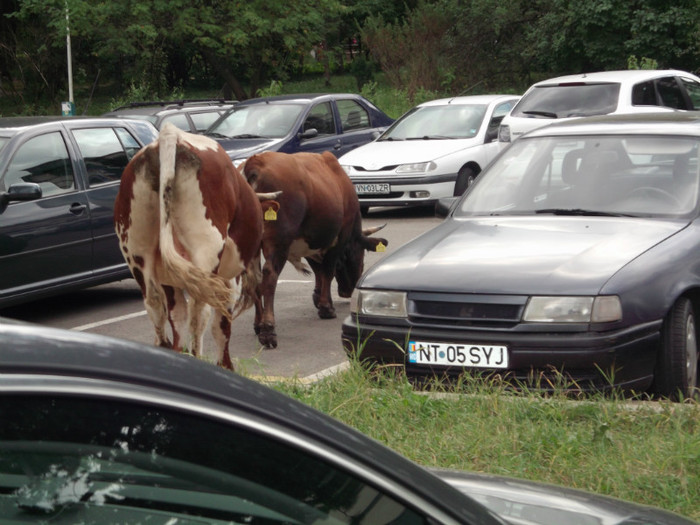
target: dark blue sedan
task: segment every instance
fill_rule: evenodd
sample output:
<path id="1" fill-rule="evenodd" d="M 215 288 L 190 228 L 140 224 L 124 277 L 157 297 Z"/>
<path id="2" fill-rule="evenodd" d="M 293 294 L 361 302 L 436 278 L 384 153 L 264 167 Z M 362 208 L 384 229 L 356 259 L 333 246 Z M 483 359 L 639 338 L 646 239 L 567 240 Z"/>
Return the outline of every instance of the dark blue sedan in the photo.
<path id="1" fill-rule="evenodd" d="M 338 157 L 373 140 L 394 121 L 366 99 L 357 94 L 297 94 L 251 99 L 237 104 L 210 127 L 206 133 L 220 143 L 227 152 L 237 168 L 247 157 L 263 151 L 277 151 L 285 153 L 306 152 L 320 153 L 328 150 Z"/>
<path id="2" fill-rule="evenodd" d="M 465 373 L 496 376 L 530 388 L 562 387 L 576 391 L 622 389 L 638 393 L 651 392 L 679 400 L 698 394 L 697 317 L 700 307 L 700 115 L 694 113 L 587 118 L 538 129 L 517 140 L 497 158 L 455 206 L 445 222 L 397 250 L 367 272 L 358 284 L 351 316 L 344 321 L 342 337 L 346 350 L 365 359 L 402 364 L 409 376 L 451 376 Z"/>
<path id="3" fill-rule="evenodd" d="M 150 122 L 114 118 L 42 117 L 0 118 L 0 308 L 67 291 L 131 277 L 119 247 L 113 223 L 113 211 L 123 169 L 136 152 L 157 137 L 157 131 Z"/>

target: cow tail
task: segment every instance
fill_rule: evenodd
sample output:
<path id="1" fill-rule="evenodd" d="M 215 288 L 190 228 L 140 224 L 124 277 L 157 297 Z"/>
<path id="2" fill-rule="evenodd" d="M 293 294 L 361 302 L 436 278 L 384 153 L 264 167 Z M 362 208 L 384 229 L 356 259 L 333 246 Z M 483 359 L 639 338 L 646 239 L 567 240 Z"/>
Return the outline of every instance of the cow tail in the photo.
<path id="1" fill-rule="evenodd" d="M 160 133 L 159 140 L 160 184 L 159 190 L 160 206 L 160 235 L 159 242 L 162 261 L 170 277 L 177 286 L 187 291 L 190 296 L 196 300 L 210 305 L 221 312 L 230 317 L 229 309 L 231 304 L 232 292 L 228 282 L 222 277 L 216 274 L 202 270 L 193 264 L 179 253 L 175 246 L 175 242 L 173 218 L 173 195 L 176 172 L 176 161 L 178 141 L 180 130 L 172 124 L 166 124 Z"/>

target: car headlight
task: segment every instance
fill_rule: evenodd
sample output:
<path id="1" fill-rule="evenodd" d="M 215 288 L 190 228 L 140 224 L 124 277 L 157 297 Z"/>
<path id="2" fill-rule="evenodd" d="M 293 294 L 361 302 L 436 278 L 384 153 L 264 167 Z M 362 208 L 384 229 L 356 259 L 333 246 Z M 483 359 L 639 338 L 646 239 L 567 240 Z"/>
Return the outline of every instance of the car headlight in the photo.
<path id="1" fill-rule="evenodd" d="M 610 322 L 622 320 L 622 311 L 619 296 L 603 296 L 593 297 L 589 296 L 573 297 L 557 297 L 537 296 L 530 298 L 523 314 L 523 321 L 528 322 L 573 322 L 577 323 L 602 322 Z"/>
<path id="2" fill-rule="evenodd" d="M 375 316 L 394 317 L 407 317 L 406 296 L 406 292 L 370 290 L 360 290 L 356 289 L 351 301 L 351 312 L 355 314 Z"/>
<path id="3" fill-rule="evenodd" d="M 396 169 L 396 173 L 421 173 L 434 170 L 437 166 L 434 162 L 430 161 L 428 162 L 407 164 L 399 165 Z"/>
<path id="4" fill-rule="evenodd" d="M 501 125 L 499 126 L 498 135 L 498 141 L 501 142 L 510 142 L 511 140 L 510 130 L 508 125 Z"/>

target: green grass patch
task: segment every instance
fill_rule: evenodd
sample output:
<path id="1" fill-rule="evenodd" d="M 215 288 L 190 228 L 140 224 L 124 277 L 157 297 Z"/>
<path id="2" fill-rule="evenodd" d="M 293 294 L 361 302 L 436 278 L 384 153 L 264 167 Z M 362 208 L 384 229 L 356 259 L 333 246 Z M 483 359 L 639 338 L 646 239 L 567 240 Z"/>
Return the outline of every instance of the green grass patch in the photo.
<path id="1" fill-rule="evenodd" d="M 700 403 L 676 404 L 661 402 L 630 402 L 613 397 L 572 400 L 562 393 L 545 396 L 534 393 L 514 393 L 477 380 L 461 383 L 448 393 L 435 386 L 429 395 L 417 391 L 395 370 L 371 374 L 358 365 L 352 365 L 350 369 L 310 386 L 298 383 L 278 384 L 275 388 L 359 430 L 421 465 L 477 471 L 553 483 L 665 508 L 696 520 L 700 519 Z"/>

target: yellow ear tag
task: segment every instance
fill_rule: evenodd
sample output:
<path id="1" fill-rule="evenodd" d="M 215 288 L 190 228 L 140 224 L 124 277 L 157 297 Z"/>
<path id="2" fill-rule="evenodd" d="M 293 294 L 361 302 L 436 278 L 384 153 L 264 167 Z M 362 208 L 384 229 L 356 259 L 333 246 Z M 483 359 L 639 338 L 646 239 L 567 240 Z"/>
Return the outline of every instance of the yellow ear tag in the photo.
<path id="1" fill-rule="evenodd" d="M 386 250 L 386 246 L 381 242 L 379 242 L 376 246 L 375 252 L 385 252 Z"/>
<path id="2" fill-rule="evenodd" d="M 274 208 L 268 208 L 265 213 L 263 218 L 267 221 L 276 221 L 277 219 L 277 214 Z"/>

